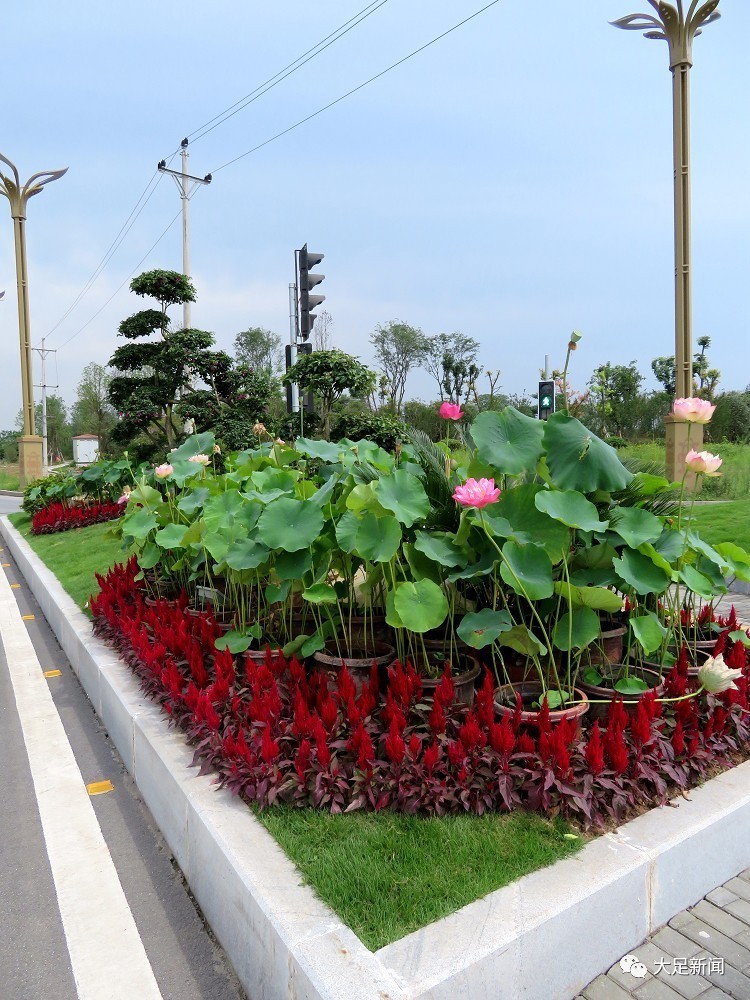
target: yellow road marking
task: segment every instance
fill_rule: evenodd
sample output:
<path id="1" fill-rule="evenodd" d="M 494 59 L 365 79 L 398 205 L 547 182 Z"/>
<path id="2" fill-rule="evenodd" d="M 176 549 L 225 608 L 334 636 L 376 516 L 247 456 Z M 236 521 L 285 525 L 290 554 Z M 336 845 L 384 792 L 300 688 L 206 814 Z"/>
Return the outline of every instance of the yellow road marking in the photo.
<path id="1" fill-rule="evenodd" d="M 52 678 L 56 677 L 61 676 L 61 670 L 57 669 L 53 669 L 44 672 L 44 676 L 47 678 Z"/>
<path id="2" fill-rule="evenodd" d="M 31 621 L 35 620 L 35 615 L 31 614 L 29 615 L 24 615 L 22 616 L 22 620 L 27 621 Z"/>
<path id="3" fill-rule="evenodd" d="M 2 568 L 8 568 L 12 565 L 11 564 L 6 562 L 7 563 L 2 563 Z"/>
<path id="4" fill-rule="evenodd" d="M 87 784 L 86 788 L 90 796 L 106 793 L 114 790 L 114 787 L 110 780 L 107 779 L 102 781 L 94 782 Z"/>
<path id="5" fill-rule="evenodd" d="M 22 586 L 21 585 L 20 583 L 13 583 L 9 586 L 11 586 L 11 589 L 18 589 Z"/>

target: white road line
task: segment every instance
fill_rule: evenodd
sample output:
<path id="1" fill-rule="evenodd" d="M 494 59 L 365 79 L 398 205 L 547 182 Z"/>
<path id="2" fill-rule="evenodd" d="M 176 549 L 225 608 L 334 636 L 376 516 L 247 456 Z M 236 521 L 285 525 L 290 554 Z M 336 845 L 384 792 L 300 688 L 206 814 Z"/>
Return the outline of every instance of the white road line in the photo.
<path id="1" fill-rule="evenodd" d="M 0 573 L 0 630 L 23 733 L 74 978 L 80 1000 L 161 1000 L 160 992 L 74 756 L 5 573 Z"/>

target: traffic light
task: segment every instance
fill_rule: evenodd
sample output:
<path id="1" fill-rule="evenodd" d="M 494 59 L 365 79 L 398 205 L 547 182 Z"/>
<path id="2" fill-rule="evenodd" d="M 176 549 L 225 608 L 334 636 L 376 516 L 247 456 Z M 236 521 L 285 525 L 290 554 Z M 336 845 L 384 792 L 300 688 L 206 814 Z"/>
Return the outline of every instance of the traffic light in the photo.
<path id="1" fill-rule="evenodd" d="M 310 295 L 310 290 L 319 284 L 324 280 L 325 275 L 312 273 L 310 269 L 314 267 L 324 259 L 324 254 L 308 252 L 306 243 L 299 253 L 299 304 L 300 336 L 303 341 L 308 339 L 313 327 L 316 316 L 313 310 L 325 300 L 325 295 Z"/>
<path id="2" fill-rule="evenodd" d="M 538 397 L 538 418 L 545 421 L 549 416 L 555 412 L 555 383 L 551 380 L 543 380 L 539 382 Z"/>

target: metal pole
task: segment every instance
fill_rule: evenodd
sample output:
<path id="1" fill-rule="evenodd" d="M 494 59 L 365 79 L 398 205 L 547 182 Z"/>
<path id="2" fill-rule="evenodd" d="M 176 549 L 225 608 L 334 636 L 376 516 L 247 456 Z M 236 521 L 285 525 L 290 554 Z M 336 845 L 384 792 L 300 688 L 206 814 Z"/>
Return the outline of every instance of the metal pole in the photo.
<path id="1" fill-rule="evenodd" d="M 672 66 L 673 81 L 674 183 L 675 224 L 675 336 L 676 358 L 676 394 L 678 398 L 692 397 L 692 290 L 690 146 L 690 63 L 685 62 Z"/>
<path id="2" fill-rule="evenodd" d="M 190 277 L 189 228 L 189 197 L 187 164 L 188 158 L 187 141 L 183 140 L 181 151 L 182 176 L 181 181 L 182 221 L 183 255 L 183 274 Z M 187 300 L 183 305 L 183 327 L 188 330 L 191 326 L 191 303 Z"/>
<path id="3" fill-rule="evenodd" d="M 296 283 L 289 283 L 290 333 L 290 367 L 296 363 L 297 357 L 297 325 L 296 302 Z M 296 383 L 291 383 L 291 404 L 293 413 L 297 413 L 300 409 L 299 404 L 299 391 Z"/>
<path id="4" fill-rule="evenodd" d="M 45 342 L 46 338 L 42 338 L 41 347 L 41 371 L 42 379 L 41 383 L 42 393 L 42 432 L 43 450 L 42 455 L 43 475 L 47 475 L 49 461 L 48 452 L 47 411 L 46 359 Z"/>
<path id="5" fill-rule="evenodd" d="M 549 360 L 550 356 L 545 354 L 544 371 L 544 377 L 546 380 L 549 376 L 549 369 L 550 371 L 549 364 L 550 364 Z"/>
<path id="6" fill-rule="evenodd" d="M 21 363 L 23 411 L 24 422 L 23 427 L 24 436 L 32 436 L 36 434 L 34 409 L 33 372 L 31 353 L 30 325 L 25 230 L 25 216 L 14 216 L 14 231 L 16 258 L 17 286 Z"/>

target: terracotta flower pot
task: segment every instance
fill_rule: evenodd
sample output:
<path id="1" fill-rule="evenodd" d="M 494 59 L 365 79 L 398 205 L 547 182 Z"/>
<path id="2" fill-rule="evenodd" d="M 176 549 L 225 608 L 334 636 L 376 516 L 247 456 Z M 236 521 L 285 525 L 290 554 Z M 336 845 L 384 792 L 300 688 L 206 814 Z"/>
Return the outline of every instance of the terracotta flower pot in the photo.
<path id="1" fill-rule="evenodd" d="M 369 682 L 373 663 L 378 667 L 379 672 L 383 673 L 396 657 L 395 647 L 376 639 L 374 643 L 363 644 L 362 648 L 353 647 L 351 656 L 340 654 L 335 640 L 329 639 L 324 651 L 317 651 L 313 657 L 316 668 L 324 670 L 334 681 L 343 667 L 346 666 L 355 683 L 357 694 L 361 693 L 362 688 Z M 344 653 L 343 646 L 341 652 Z"/>
<path id="2" fill-rule="evenodd" d="M 590 700 L 590 714 L 592 718 L 601 719 L 606 717 L 608 706 L 615 695 L 619 693 L 614 690 L 614 685 L 626 671 L 631 676 L 641 679 L 649 685 L 649 690 L 655 690 L 657 697 L 662 697 L 664 690 L 659 664 L 636 665 L 610 664 L 599 670 L 612 681 L 610 686 L 592 684 L 586 683 L 580 676 L 576 683 Z M 637 710 L 637 703 L 648 691 L 644 691 L 636 694 L 620 695 L 625 700 L 624 709 L 633 716 Z"/>
<path id="3" fill-rule="evenodd" d="M 592 665 L 622 663 L 624 638 L 626 631 L 626 627 L 613 621 L 603 621 L 599 639 L 590 646 L 589 660 Z"/>
<path id="4" fill-rule="evenodd" d="M 460 669 L 457 673 L 452 670 L 451 675 L 454 685 L 456 703 L 471 705 L 474 701 L 476 681 L 481 671 L 481 665 L 478 659 L 470 654 L 463 654 L 459 664 Z M 442 680 L 442 674 L 438 677 L 432 677 L 422 676 L 423 702 L 428 704 L 433 701 L 435 690 Z"/>
<path id="5" fill-rule="evenodd" d="M 538 702 L 542 695 L 542 687 L 540 681 L 531 681 L 502 685 L 496 690 L 494 704 L 498 715 L 512 717 L 515 712 L 518 695 L 522 702 L 521 725 L 533 730 L 538 730 L 539 709 L 532 708 L 533 703 Z M 581 727 L 581 720 L 590 708 L 586 693 L 579 685 L 574 690 L 575 700 L 564 707 L 550 710 L 549 714 L 551 723 L 557 723 L 565 719 L 574 723 L 578 732 Z"/>

